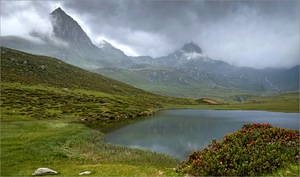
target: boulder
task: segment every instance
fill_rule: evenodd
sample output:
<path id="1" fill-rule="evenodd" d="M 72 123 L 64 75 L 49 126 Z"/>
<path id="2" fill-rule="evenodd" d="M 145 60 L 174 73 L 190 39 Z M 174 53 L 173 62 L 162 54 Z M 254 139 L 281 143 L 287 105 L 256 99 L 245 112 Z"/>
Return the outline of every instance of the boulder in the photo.
<path id="1" fill-rule="evenodd" d="M 85 172 L 80 172 L 79 175 L 87 175 L 91 174 L 91 171 L 83 171 Z"/>
<path id="2" fill-rule="evenodd" d="M 34 176 L 43 175 L 57 174 L 57 172 L 51 169 L 47 168 L 39 168 L 36 170 L 35 171 L 32 175 Z"/>

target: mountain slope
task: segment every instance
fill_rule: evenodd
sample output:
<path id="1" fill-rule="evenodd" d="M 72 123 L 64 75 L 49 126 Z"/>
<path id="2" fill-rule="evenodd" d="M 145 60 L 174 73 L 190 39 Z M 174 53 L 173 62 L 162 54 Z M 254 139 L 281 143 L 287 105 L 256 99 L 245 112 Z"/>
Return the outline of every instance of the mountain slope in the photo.
<path id="1" fill-rule="evenodd" d="M 74 89 L 78 88 L 98 91 L 102 91 L 108 93 L 121 93 L 128 94 L 133 91 L 143 93 L 143 91 L 135 89 L 132 87 L 112 80 L 108 78 L 102 76 L 98 74 L 91 73 L 87 71 L 65 63 L 59 60 L 52 58 L 42 56 L 38 56 L 25 53 L 5 48 L 1 48 L 2 55 L 1 58 L 1 76 L 2 82 L 19 82 L 25 84 L 44 84 L 52 86 L 58 86 L 64 88 L 70 88 Z"/>
<path id="2" fill-rule="evenodd" d="M 230 102 L 234 100 L 236 96 L 243 95 L 256 94 L 256 92 L 251 92 L 234 88 L 228 88 L 219 84 L 217 84 L 213 81 L 219 80 L 217 79 L 214 73 L 208 73 L 204 71 L 198 70 L 191 70 L 186 68 L 149 67 L 145 68 L 130 69 L 110 68 L 100 68 L 96 70 L 99 73 L 108 77 L 133 85 L 138 88 L 162 95 L 190 98 L 201 98 L 206 97 L 215 99 L 224 102 Z"/>
<path id="3" fill-rule="evenodd" d="M 278 89 L 282 88 L 286 88 L 288 90 L 293 90 L 298 87 L 299 89 L 299 65 L 298 65 L 289 69 L 280 71 L 275 74 L 271 75 L 265 79 L 269 79 L 267 80 L 273 84 L 271 85 L 277 86 Z"/>
<path id="4" fill-rule="evenodd" d="M 90 39 L 77 22 L 68 15 L 60 8 L 58 8 L 50 14 L 52 21 L 54 38 L 47 38 L 39 34 L 33 33 L 31 39 L 14 36 L 7 36 L 1 37 L 1 45 L 12 48 L 36 54 L 50 56 L 54 57 L 73 65 L 86 69 L 93 70 L 112 78 L 152 92 L 170 96 L 191 97 L 189 98 L 202 97 L 212 95 L 217 95 L 224 98 L 224 93 L 247 93 L 259 93 L 276 92 L 299 91 L 299 66 L 292 69 L 256 69 L 231 65 L 223 61 L 212 59 L 204 54 L 201 48 L 193 42 L 187 43 L 181 48 L 166 56 L 155 58 L 150 56 L 128 57 L 121 50 L 117 49 L 107 42 L 103 41 L 97 46 L 92 43 Z"/>
<path id="5" fill-rule="evenodd" d="M 148 56 L 132 57 L 132 60 L 138 63 L 130 68 L 125 69 L 111 68 L 100 68 L 96 71 L 108 77 L 128 83 L 142 89 L 163 95 L 185 97 L 193 98 L 198 97 L 208 97 L 218 99 L 222 99 L 227 96 L 240 101 L 245 100 L 239 95 L 259 94 L 271 92 L 299 91 L 299 67 L 295 67 L 291 69 L 257 69 L 245 67 L 238 67 L 225 62 L 211 59 L 202 53 L 201 48 L 192 42 L 186 44 L 180 49 L 166 56 L 154 58 Z"/>
<path id="6" fill-rule="evenodd" d="M 31 33 L 31 39 L 26 38 L 18 36 L 1 36 L 1 46 L 15 49 L 31 53 L 40 55 L 44 55 L 53 57 L 58 58 L 68 63 L 82 68 L 89 69 L 110 66 L 127 67 L 133 64 L 130 58 L 125 55 L 125 54 L 118 51 L 107 50 L 106 48 L 100 48 L 93 44 L 90 39 L 77 22 L 73 18 L 68 15 L 60 8 L 58 8 L 50 14 L 52 24 L 53 28 L 53 37 L 46 37 L 42 34 L 35 33 Z"/>
<path id="7" fill-rule="evenodd" d="M 148 101 L 150 104 L 157 105 L 164 102 L 167 103 L 180 103 L 182 100 L 182 104 L 190 102 L 188 100 L 165 97 L 161 96 L 135 88 L 131 86 L 111 79 L 100 75 L 96 73 L 92 73 L 83 69 L 65 63 L 57 59 L 43 56 L 39 56 L 1 47 L 1 82 L 4 83 L 16 83 L 15 82 L 27 85 L 44 85 L 54 87 L 70 89 L 81 89 L 106 93 L 116 95 L 130 97 L 139 101 L 146 105 Z M 143 101 L 147 100 L 147 102 Z"/>

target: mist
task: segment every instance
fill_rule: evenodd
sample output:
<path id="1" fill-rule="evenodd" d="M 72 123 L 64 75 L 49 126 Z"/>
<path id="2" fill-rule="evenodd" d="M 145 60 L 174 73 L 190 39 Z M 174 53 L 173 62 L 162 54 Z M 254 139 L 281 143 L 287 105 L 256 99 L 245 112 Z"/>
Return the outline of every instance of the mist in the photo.
<path id="1" fill-rule="evenodd" d="M 12 35 L 28 36 L 33 30 L 51 36 L 52 28 L 48 15 L 59 6 L 68 14 L 77 21 L 96 45 L 103 39 L 124 51 L 128 55 L 149 55 L 153 57 L 165 56 L 181 48 L 184 44 L 192 41 L 200 46 L 204 54 L 212 59 L 224 61 L 234 65 L 258 68 L 267 68 L 290 67 L 299 64 L 299 1 L 295 0 L 285 1 L 210 1 L 206 0 L 198 1 L 194 0 L 184 1 L 147 1 L 125 0 L 116 1 L 100 0 L 75 0 L 69 1 L 1 1 L 1 36 Z"/>

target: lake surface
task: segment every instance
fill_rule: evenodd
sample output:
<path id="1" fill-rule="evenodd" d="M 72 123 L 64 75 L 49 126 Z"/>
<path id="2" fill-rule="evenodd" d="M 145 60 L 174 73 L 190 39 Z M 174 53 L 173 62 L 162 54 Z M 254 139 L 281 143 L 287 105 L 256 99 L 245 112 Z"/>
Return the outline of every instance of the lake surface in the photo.
<path id="1" fill-rule="evenodd" d="M 299 113 L 280 113 L 276 112 L 254 111 L 209 110 L 208 110 L 179 109 L 175 110 L 166 110 L 158 112 L 156 115 L 141 121 L 129 125 L 116 130 L 108 134 L 105 138 L 105 142 L 107 143 L 123 145 L 156 151 L 165 153 L 181 159 L 182 160 L 187 159 L 188 155 L 195 150 L 203 149 L 213 138 L 221 139 L 224 135 L 242 128 L 243 124 L 248 123 L 270 123 L 275 127 L 279 126 L 279 127 L 299 130 Z"/>

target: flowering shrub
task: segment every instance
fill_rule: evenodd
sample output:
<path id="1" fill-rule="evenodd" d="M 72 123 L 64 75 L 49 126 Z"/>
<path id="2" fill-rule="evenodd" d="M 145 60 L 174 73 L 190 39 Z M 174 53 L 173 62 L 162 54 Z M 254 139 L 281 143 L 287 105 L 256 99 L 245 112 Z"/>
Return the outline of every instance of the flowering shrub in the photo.
<path id="1" fill-rule="evenodd" d="M 176 171 L 180 174 L 188 174 L 197 176 L 201 176 L 205 175 L 210 176 L 248 176 L 269 174 L 280 168 L 281 168 L 288 164 L 294 164 L 298 165 L 299 157 L 299 131 L 274 127 L 269 124 L 260 124 L 256 123 L 254 124 L 245 124 L 241 130 L 224 136 L 222 140 L 218 141 L 214 140 L 206 147 L 202 150 L 191 153 L 188 159 L 180 164 Z"/>

